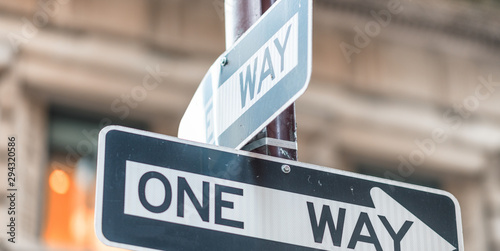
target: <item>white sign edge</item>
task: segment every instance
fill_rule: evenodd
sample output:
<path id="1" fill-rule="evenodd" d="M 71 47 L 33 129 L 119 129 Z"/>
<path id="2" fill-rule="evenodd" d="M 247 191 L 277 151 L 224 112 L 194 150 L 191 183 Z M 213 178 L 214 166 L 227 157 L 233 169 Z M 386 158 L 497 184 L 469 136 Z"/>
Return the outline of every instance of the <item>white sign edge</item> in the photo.
<path id="1" fill-rule="evenodd" d="M 183 144 L 187 144 L 199 147 L 241 155 L 249 157 L 258 158 L 304 168 L 341 175 L 368 181 L 382 183 L 388 185 L 392 185 L 415 190 L 445 196 L 453 201 L 455 208 L 456 221 L 457 225 L 458 250 L 463 251 L 464 249 L 463 230 L 461 214 L 461 209 L 458 201 L 454 195 L 446 191 L 407 183 L 371 176 L 350 172 L 322 166 L 295 161 L 280 158 L 241 150 L 236 150 L 231 148 L 192 141 L 152 132 L 115 125 L 111 125 L 103 128 L 99 134 L 98 148 L 97 171 L 95 214 L 95 231 L 97 236 L 100 241 L 109 246 L 137 250 L 140 248 L 140 250 L 155 251 L 157 249 L 153 249 L 110 241 L 102 234 L 102 212 L 104 180 L 104 173 L 105 139 L 108 132 L 114 130 L 156 138 Z"/>

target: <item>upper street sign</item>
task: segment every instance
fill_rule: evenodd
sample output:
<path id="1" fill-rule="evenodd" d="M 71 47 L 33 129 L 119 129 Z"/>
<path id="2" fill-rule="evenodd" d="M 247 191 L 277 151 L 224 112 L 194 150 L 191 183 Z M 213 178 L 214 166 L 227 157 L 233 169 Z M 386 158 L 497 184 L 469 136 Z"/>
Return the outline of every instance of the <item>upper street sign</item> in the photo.
<path id="1" fill-rule="evenodd" d="M 122 127 L 112 126 L 102 130 L 99 136 L 99 147 L 96 204 L 96 231 L 101 241 L 112 246 L 137 250 L 315 250 L 413 251 L 443 251 L 464 250 L 459 206 L 454 197 L 446 192 L 282 159 L 210 145 L 186 141 L 171 137 Z"/>
<path id="2" fill-rule="evenodd" d="M 296 100 L 306 90 L 311 74 L 312 8 L 312 0 L 281 0 L 276 3 L 229 49 L 213 64 L 199 86 L 181 121 L 178 134 L 181 138 L 239 149 Z"/>

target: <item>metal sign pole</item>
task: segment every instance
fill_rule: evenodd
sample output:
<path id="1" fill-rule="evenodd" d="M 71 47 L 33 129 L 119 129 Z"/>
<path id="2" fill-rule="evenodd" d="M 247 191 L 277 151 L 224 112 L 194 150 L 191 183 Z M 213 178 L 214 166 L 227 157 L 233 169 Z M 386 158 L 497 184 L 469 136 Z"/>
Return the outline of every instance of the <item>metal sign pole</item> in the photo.
<path id="1" fill-rule="evenodd" d="M 293 103 L 265 128 L 251 141 L 242 149 L 272 156 L 293 160 L 297 160 L 296 124 L 295 115 L 295 107 Z M 277 1 L 275 0 L 251 0 L 247 1 L 231 0 L 225 0 L 226 47 L 230 48 L 233 43 L 268 9 Z"/>

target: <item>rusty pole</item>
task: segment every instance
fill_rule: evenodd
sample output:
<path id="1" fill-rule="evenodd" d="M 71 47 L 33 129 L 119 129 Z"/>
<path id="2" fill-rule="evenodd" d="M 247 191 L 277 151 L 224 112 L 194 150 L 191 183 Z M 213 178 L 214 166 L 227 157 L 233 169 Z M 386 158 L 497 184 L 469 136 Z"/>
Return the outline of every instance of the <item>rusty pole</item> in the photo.
<path id="1" fill-rule="evenodd" d="M 248 144 L 242 149 L 249 149 L 250 151 L 287 159 L 297 160 L 296 124 L 295 115 L 295 106 L 293 103 L 265 128 Z M 226 47 L 229 48 L 251 25 L 257 21 L 260 16 L 276 2 L 276 0 L 225 0 L 225 16 L 226 38 Z"/>

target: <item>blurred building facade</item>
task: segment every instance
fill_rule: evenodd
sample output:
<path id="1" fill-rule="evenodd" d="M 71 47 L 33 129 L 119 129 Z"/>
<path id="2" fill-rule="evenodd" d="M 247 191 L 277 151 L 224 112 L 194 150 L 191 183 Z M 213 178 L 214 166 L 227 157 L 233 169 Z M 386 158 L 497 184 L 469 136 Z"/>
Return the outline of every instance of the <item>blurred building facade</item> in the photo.
<path id="1" fill-rule="evenodd" d="M 313 73 L 307 92 L 296 102 L 300 161 L 444 189 L 455 195 L 461 204 L 466 249 L 475 251 L 500 250 L 500 3 L 492 1 L 332 0 L 314 0 Z M 28 0 L 16 1 L 0 0 L 0 164 L 6 167 L 7 137 L 15 136 L 17 140 L 18 231 L 16 244 L 8 243 L 5 237 L 0 238 L 0 250 L 108 250 L 95 239 L 93 231 L 93 205 L 95 181 L 95 158 L 98 130 L 107 124 L 121 124 L 175 136 L 179 122 L 197 86 L 212 63 L 225 50 L 223 0 Z M 6 172 L 2 170 L 0 186 L 0 213 L 8 210 Z M 7 214 L 0 216 L 1 226 L 7 225 Z"/>

